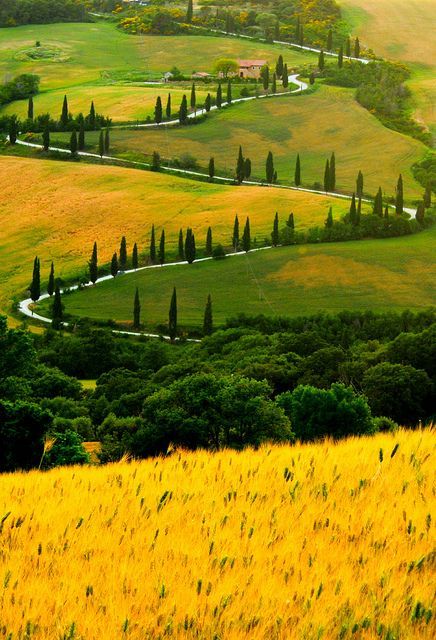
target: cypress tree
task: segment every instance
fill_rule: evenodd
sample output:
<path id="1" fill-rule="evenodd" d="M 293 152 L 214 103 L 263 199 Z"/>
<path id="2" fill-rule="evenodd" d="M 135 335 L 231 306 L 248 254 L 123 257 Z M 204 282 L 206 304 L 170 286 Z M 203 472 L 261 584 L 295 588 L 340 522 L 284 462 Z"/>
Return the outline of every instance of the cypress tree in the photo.
<path id="1" fill-rule="evenodd" d="M 321 49 L 319 54 L 318 63 L 318 67 L 320 71 L 323 71 L 325 67 L 325 62 L 324 53 L 323 49 Z"/>
<path id="2" fill-rule="evenodd" d="M 94 285 L 98 278 L 98 255 L 97 242 L 94 242 L 92 253 L 88 264 L 90 280 Z"/>
<path id="3" fill-rule="evenodd" d="M 133 247 L 132 254 L 132 267 L 135 271 L 138 267 L 139 262 L 138 255 L 138 250 L 137 243 L 135 242 Z"/>
<path id="4" fill-rule="evenodd" d="M 73 129 L 73 130 L 70 137 L 70 151 L 72 155 L 76 155 L 78 146 L 77 135 L 75 129 Z"/>
<path id="5" fill-rule="evenodd" d="M 121 271 L 125 271 L 127 263 L 127 248 L 126 239 L 124 235 L 121 240 L 119 254 L 119 268 Z"/>
<path id="6" fill-rule="evenodd" d="M 108 154 L 110 150 L 110 134 L 109 129 L 110 128 L 106 127 L 104 137 L 104 148 L 105 154 Z"/>
<path id="7" fill-rule="evenodd" d="M 192 109 L 196 111 L 196 94 L 195 83 L 193 83 L 191 88 L 190 105 Z"/>
<path id="8" fill-rule="evenodd" d="M 159 262 L 162 266 L 165 262 L 165 233 L 164 229 L 162 229 L 159 246 L 158 256 Z"/>
<path id="9" fill-rule="evenodd" d="M 103 130 L 100 130 L 99 141 L 99 154 L 101 158 L 103 158 L 104 152 L 104 135 Z"/>
<path id="10" fill-rule="evenodd" d="M 221 83 L 218 83 L 216 98 L 216 105 L 218 109 L 221 108 L 222 104 L 222 88 Z"/>
<path id="11" fill-rule="evenodd" d="M 286 222 L 287 226 L 293 230 L 295 229 L 294 214 L 291 212 L 289 215 L 287 223 Z"/>
<path id="12" fill-rule="evenodd" d="M 10 120 L 9 118 L 8 135 L 10 144 L 15 145 L 17 139 L 18 131 L 18 126 L 16 116 L 11 116 Z"/>
<path id="13" fill-rule="evenodd" d="M 188 113 L 187 100 L 186 95 L 183 95 L 183 96 L 179 111 L 179 121 L 181 124 L 185 124 L 187 120 Z"/>
<path id="14" fill-rule="evenodd" d="M 395 204 L 396 210 L 397 215 L 401 215 L 403 212 L 404 205 L 403 188 L 403 182 L 402 175 L 400 174 L 398 179 L 396 191 L 396 200 Z"/>
<path id="15" fill-rule="evenodd" d="M 284 65 L 283 56 L 281 55 L 280 54 L 276 63 L 276 74 L 277 78 L 282 78 L 284 69 Z"/>
<path id="16" fill-rule="evenodd" d="M 203 329 L 203 334 L 206 336 L 212 334 L 213 330 L 213 324 L 212 305 L 211 296 L 209 293 L 207 300 L 204 314 Z"/>
<path id="17" fill-rule="evenodd" d="M 250 251 L 251 247 L 251 237 L 250 226 L 249 217 L 247 217 L 246 222 L 244 228 L 242 240 L 242 247 L 245 252 L 246 252 Z"/>
<path id="18" fill-rule="evenodd" d="M 331 156 L 330 163 L 330 169 L 329 184 L 331 192 L 335 191 L 336 182 L 335 161 L 335 156 L 334 151 Z"/>
<path id="19" fill-rule="evenodd" d="M 184 249 L 184 242 L 183 231 L 181 228 L 179 232 L 178 245 L 178 256 L 180 260 L 183 260 L 185 256 Z"/>
<path id="20" fill-rule="evenodd" d="M 193 13 L 193 0 L 188 0 L 188 3 L 186 17 L 186 21 L 189 25 L 192 21 Z"/>
<path id="21" fill-rule="evenodd" d="M 33 98 L 31 95 L 28 100 L 28 106 L 27 117 L 28 119 L 33 121 L 34 115 L 34 109 Z"/>
<path id="22" fill-rule="evenodd" d="M 330 228 L 333 227 L 333 222 L 332 207 L 330 206 L 328 213 L 327 218 L 325 222 L 325 226 L 326 228 Z"/>
<path id="23" fill-rule="evenodd" d="M 269 86 L 269 68 L 267 64 L 266 64 L 262 67 L 261 72 L 261 77 L 263 81 L 263 88 L 266 92 Z"/>
<path id="24" fill-rule="evenodd" d="M 273 73 L 272 86 L 272 92 L 274 95 L 277 91 L 277 80 L 276 73 Z"/>
<path id="25" fill-rule="evenodd" d="M 154 111 L 154 119 L 156 124 L 160 124 L 162 121 L 163 114 L 161 97 L 159 95 L 156 99 L 156 101 Z"/>
<path id="26" fill-rule="evenodd" d="M 231 82 L 232 81 L 228 80 L 227 87 L 227 104 L 231 104 L 232 102 L 232 87 Z"/>
<path id="27" fill-rule="evenodd" d="M 431 185 L 427 183 L 423 197 L 423 201 L 425 208 L 430 208 L 432 203 L 432 196 Z"/>
<path id="28" fill-rule="evenodd" d="M 185 257 L 188 263 L 191 264 L 195 261 L 196 253 L 195 237 L 193 233 L 192 229 L 188 228 L 186 233 L 185 244 Z"/>
<path id="29" fill-rule="evenodd" d="M 357 215 L 356 204 L 355 193 L 353 193 L 353 194 L 350 206 L 349 215 L 349 220 L 352 225 L 355 226 L 357 225 Z"/>
<path id="30" fill-rule="evenodd" d="M 68 125 L 69 119 L 68 104 L 67 97 L 65 94 L 64 96 L 61 115 L 60 120 L 60 124 L 63 129 L 65 129 Z"/>
<path id="31" fill-rule="evenodd" d="M 244 165 L 244 175 L 245 179 L 246 179 L 250 178 L 251 174 L 252 167 L 251 166 L 251 161 L 249 158 L 245 158 Z"/>
<path id="32" fill-rule="evenodd" d="M 50 133 L 49 129 L 48 124 L 46 124 L 43 131 L 43 147 L 44 151 L 48 151 L 50 146 Z"/>
<path id="33" fill-rule="evenodd" d="M 89 124 L 91 129 L 94 130 L 96 126 L 96 113 L 95 108 L 93 100 L 91 103 L 90 110 L 88 118 Z"/>
<path id="34" fill-rule="evenodd" d="M 55 286 L 54 264 L 52 260 L 51 265 L 49 277 L 47 288 L 47 293 L 51 296 L 53 295 L 55 287 Z"/>
<path id="35" fill-rule="evenodd" d="M 206 255 L 208 256 L 212 255 L 213 248 L 212 239 L 212 230 L 210 226 L 209 226 L 207 231 L 206 242 Z"/>
<path id="36" fill-rule="evenodd" d="M 208 93 L 205 100 L 204 107 L 206 113 L 209 113 L 211 109 L 211 97 L 210 93 Z"/>
<path id="37" fill-rule="evenodd" d="M 169 92 L 168 95 L 166 107 L 166 116 L 169 121 L 171 118 L 172 111 L 171 102 L 171 95 Z"/>
<path id="38" fill-rule="evenodd" d="M 236 170 L 236 178 L 239 184 L 244 180 L 245 167 L 245 163 L 244 158 L 242 152 L 242 148 L 240 145 L 238 155 Z"/>
<path id="39" fill-rule="evenodd" d="M 214 177 L 215 173 L 215 166 L 214 159 L 212 156 L 209 161 L 208 172 L 210 180 L 212 181 Z"/>
<path id="40" fill-rule="evenodd" d="M 274 179 L 274 165 L 273 156 L 271 151 L 269 151 L 266 162 L 266 179 L 268 183 L 272 183 Z"/>
<path id="41" fill-rule="evenodd" d="M 341 45 L 339 50 L 338 57 L 338 67 L 341 68 L 343 67 L 343 45 Z"/>
<path id="42" fill-rule="evenodd" d="M 154 263 L 156 260 L 156 252 L 155 231 L 155 227 L 153 223 L 151 231 L 150 247 L 149 254 L 151 263 Z"/>
<path id="43" fill-rule="evenodd" d="M 282 82 L 283 88 L 288 88 L 289 84 L 289 77 L 287 64 L 285 63 L 282 76 Z"/>
<path id="44" fill-rule="evenodd" d="M 54 293 L 54 297 L 52 307 L 52 326 L 54 329 L 58 329 L 61 327 L 63 318 L 63 307 L 59 285 L 56 285 Z"/>
<path id="45" fill-rule="evenodd" d="M 360 196 L 358 199 L 356 215 L 356 226 L 359 226 L 361 221 L 361 216 L 362 200 Z"/>
<path id="46" fill-rule="evenodd" d="M 326 46 L 327 51 L 331 51 L 333 47 L 333 34 L 331 29 L 329 29 L 327 37 L 327 41 Z"/>
<path id="47" fill-rule="evenodd" d="M 354 56 L 355 58 L 359 58 L 360 56 L 360 45 L 359 38 L 356 37 L 354 47 Z"/>
<path id="48" fill-rule="evenodd" d="M 140 327 L 140 319 L 141 307 L 139 295 L 138 287 L 136 287 L 135 296 L 134 295 L 133 316 L 133 328 L 135 329 L 139 329 Z"/>
<path id="49" fill-rule="evenodd" d="M 385 206 L 384 215 L 384 219 L 387 220 L 389 219 L 389 208 L 387 203 Z"/>
<path id="50" fill-rule="evenodd" d="M 85 131 L 84 120 L 82 119 L 81 118 L 79 126 L 78 143 L 78 149 L 82 152 L 85 148 Z"/>
<path id="51" fill-rule="evenodd" d="M 375 215 L 379 217 L 383 217 L 383 201 L 382 190 L 380 186 L 379 188 L 375 198 L 373 208 L 373 215 Z"/>
<path id="52" fill-rule="evenodd" d="M 349 35 L 346 40 L 345 47 L 345 53 L 348 58 L 352 57 L 351 56 L 351 41 Z"/>
<path id="53" fill-rule="evenodd" d="M 177 299 L 176 288 L 174 287 L 171 299 L 169 313 L 169 324 L 168 326 L 169 330 L 169 334 L 171 341 L 174 341 L 177 336 Z"/>
<path id="54" fill-rule="evenodd" d="M 298 153 L 297 155 L 294 178 L 294 182 L 297 187 L 300 186 L 301 182 L 301 170 L 300 157 Z"/>
<path id="55" fill-rule="evenodd" d="M 239 239 L 240 241 L 239 234 L 239 222 L 237 214 L 235 217 L 233 231 L 232 242 L 232 246 L 236 252 L 239 246 Z"/>
<path id="56" fill-rule="evenodd" d="M 112 277 L 115 277 L 117 274 L 119 269 L 117 253 L 115 252 L 112 257 L 110 269 Z"/>
<path id="57" fill-rule="evenodd" d="M 276 212 L 273 224 L 273 230 L 271 236 L 272 244 L 275 248 L 279 243 L 279 225 L 278 212 Z"/>
<path id="58" fill-rule="evenodd" d="M 416 220 L 421 226 L 424 222 L 425 212 L 425 206 L 423 202 L 420 202 L 417 207 L 416 214 Z"/>
<path id="59" fill-rule="evenodd" d="M 39 299 L 41 291 L 40 284 L 40 259 L 36 256 L 34 260 L 33 268 L 32 281 L 30 287 L 30 296 L 34 303 Z"/>
<path id="60" fill-rule="evenodd" d="M 364 180 L 362 172 L 361 173 L 360 169 L 356 180 L 356 192 L 359 197 L 363 197 L 363 192 Z"/>
<path id="61" fill-rule="evenodd" d="M 324 191 L 329 193 L 330 189 L 330 164 L 328 158 L 326 161 L 324 176 Z"/>

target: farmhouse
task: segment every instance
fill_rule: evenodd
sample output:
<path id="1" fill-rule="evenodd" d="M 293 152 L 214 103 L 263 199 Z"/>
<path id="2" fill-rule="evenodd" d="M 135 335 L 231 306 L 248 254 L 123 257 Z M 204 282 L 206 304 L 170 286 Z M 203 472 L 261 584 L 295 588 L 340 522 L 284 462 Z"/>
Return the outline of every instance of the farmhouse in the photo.
<path id="1" fill-rule="evenodd" d="M 267 60 L 238 60 L 239 68 L 239 78 L 250 78 L 259 79 L 261 74 L 261 70 L 263 66 L 267 64 Z"/>

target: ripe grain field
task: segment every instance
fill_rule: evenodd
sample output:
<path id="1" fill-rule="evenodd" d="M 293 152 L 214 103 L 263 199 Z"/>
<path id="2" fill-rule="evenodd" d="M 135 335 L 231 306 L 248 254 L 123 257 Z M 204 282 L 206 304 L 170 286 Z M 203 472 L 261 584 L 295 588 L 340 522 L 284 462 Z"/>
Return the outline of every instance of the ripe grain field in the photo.
<path id="1" fill-rule="evenodd" d="M 61 468 L 49 472 L 3 475 L 0 487 L 1 538 L 0 571 L 2 576 L 1 621 L 3 636 L 36 640 L 83 639 L 90 640 L 187 638 L 272 640 L 299 639 L 376 638 L 404 640 L 434 638 L 432 571 L 434 563 L 434 467 L 431 462 L 435 444 L 432 431 L 400 431 L 394 434 L 301 446 L 264 447 L 257 451 L 177 452 L 168 457 L 92 468 Z"/>

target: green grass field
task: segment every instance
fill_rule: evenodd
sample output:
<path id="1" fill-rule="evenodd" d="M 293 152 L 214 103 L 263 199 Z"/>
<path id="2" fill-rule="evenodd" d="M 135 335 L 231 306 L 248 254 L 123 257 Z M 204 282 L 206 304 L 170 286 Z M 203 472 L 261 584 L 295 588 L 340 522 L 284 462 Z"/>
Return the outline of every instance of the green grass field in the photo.
<path id="1" fill-rule="evenodd" d="M 167 322 L 169 303 L 173 287 L 177 288 L 180 325 L 187 327 L 201 326 L 207 294 L 212 294 L 215 324 L 222 324 L 226 318 L 243 311 L 248 314 L 286 315 L 290 316 L 312 314 L 320 311 L 337 312 L 343 309 L 402 310 L 424 308 L 436 303 L 434 283 L 436 279 L 436 266 L 433 260 L 436 228 L 413 236 L 392 239 L 277 248 L 228 258 L 222 261 L 213 261 L 184 266 L 145 270 L 134 274 L 122 275 L 91 288 L 65 296 L 63 300 L 66 312 L 75 316 L 130 322 L 135 288 L 139 288 L 142 305 L 142 319 L 147 328 Z M 46 312 L 50 303 L 45 302 L 38 306 Z"/>

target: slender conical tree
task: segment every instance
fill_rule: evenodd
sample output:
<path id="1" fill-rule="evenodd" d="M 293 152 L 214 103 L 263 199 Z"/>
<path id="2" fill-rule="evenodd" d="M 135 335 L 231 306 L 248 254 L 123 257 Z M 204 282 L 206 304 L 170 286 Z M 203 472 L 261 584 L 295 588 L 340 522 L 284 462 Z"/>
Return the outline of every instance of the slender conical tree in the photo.
<path id="1" fill-rule="evenodd" d="M 104 134 L 103 130 L 100 130 L 99 139 L 99 154 L 102 159 L 104 155 Z"/>
<path id="2" fill-rule="evenodd" d="M 330 163 L 330 168 L 329 166 L 330 171 L 329 182 L 330 189 L 333 193 L 335 191 L 336 183 L 336 179 L 335 160 L 335 156 L 334 151 L 331 156 Z"/>
<path id="3" fill-rule="evenodd" d="M 133 247 L 132 254 L 132 267 L 135 271 L 137 269 L 139 264 L 138 251 L 137 243 L 135 242 Z"/>
<path id="4" fill-rule="evenodd" d="M 327 37 L 326 47 L 327 51 L 332 51 L 333 45 L 333 34 L 331 29 L 329 29 Z"/>
<path id="5" fill-rule="evenodd" d="M 300 186 L 301 182 L 301 168 L 300 157 L 298 153 L 297 156 L 294 175 L 294 182 L 297 187 Z"/>
<path id="6" fill-rule="evenodd" d="M 343 67 L 343 45 L 341 45 L 339 49 L 338 58 L 338 67 L 341 68 Z"/>
<path id="7" fill-rule="evenodd" d="M 416 214 L 416 220 L 419 224 L 423 225 L 425 216 L 425 206 L 423 202 L 420 202 L 417 207 Z"/>
<path id="8" fill-rule="evenodd" d="M 155 107 L 154 112 L 154 117 L 155 123 L 160 124 L 162 121 L 163 114 L 161 97 L 159 95 L 156 99 Z"/>
<path id="9" fill-rule="evenodd" d="M 152 227 L 151 232 L 150 246 L 149 255 L 151 263 L 154 263 L 156 260 L 156 248 L 155 231 L 155 227 L 153 223 Z"/>
<path id="10" fill-rule="evenodd" d="M 358 199 L 356 213 L 356 226 L 359 226 L 361 221 L 361 215 L 362 203 L 362 199 L 360 196 Z"/>
<path id="11" fill-rule="evenodd" d="M 276 63 L 276 74 L 277 78 L 282 78 L 284 68 L 284 64 L 283 57 L 284 56 L 280 55 L 279 56 Z"/>
<path id="12" fill-rule="evenodd" d="M 187 10 L 186 17 L 186 21 L 189 25 L 192 21 L 193 13 L 193 0 L 188 0 Z"/>
<path id="13" fill-rule="evenodd" d="M 324 191 L 329 193 L 330 189 L 330 165 L 329 160 L 326 160 L 325 170 L 324 175 Z"/>
<path id="14" fill-rule="evenodd" d="M 186 95 L 183 95 L 183 96 L 179 111 L 179 122 L 184 125 L 187 121 L 188 117 L 188 113 L 187 100 Z"/>
<path id="15" fill-rule="evenodd" d="M 350 58 L 351 56 L 351 41 L 349 36 L 348 36 L 345 43 L 345 53 L 346 57 Z"/>
<path id="16" fill-rule="evenodd" d="M 244 228 L 242 240 L 242 247 L 245 252 L 246 252 L 250 251 L 251 247 L 251 239 L 250 224 L 249 217 L 247 217 L 246 222 Z"/>
<path id="17" fill-rule="evenodd" d="M 432 204 L 432 194 L 431 185 L 427 184 L 425 191 L 423 195 L 423 201 L 425 208 L 430 208 Z"/>
<path id="18" fill-rule="evenodd" d="M 206 336 L 212 334 L 213 330 L 213 324 L 212 303 L 211 296 L 209 293 L 207 300 L 204 314 L 203 329 L 203 334 Z"/>
<path id="19" fill-rule="evenodd" d="M 169 313 L 169 325 L 168 325 L 170 340 L 174 341 L 177 336 L 177 297 L 176 288 L 174 287 L 171 299 Z"/>
<path id="20" fill-rule="evenodd" d="M 359 197 L 363 197 L 364 178 L 363 177 L 362 171 L 359 170 L 359 172 L 356 181 L 356 192 Z"/>
<path id="21" fill-rule="evenodd" d="M 283 88 L 288 88 L 289 84 L 289 76 L 287 64 L 285 62 L 282 77 L 282 82 Z"/>
<path id="22" fill-rule="evenodd" d="M 95 108 L 93 100 L 91 103 L 90 110 L 88 117 L 88 119 L 89 125 L 92 130 L 95 130 L 96 124 L 96 113 Z"/>
<path id="23" fill-rule="evenodd" d="M 162 229 L 161 234 L 159 245 L 158 258 L 160 264 L 163 265 L 165 262 L 165 233 L 164 229 Z"/>
<path id="24" fill-rule="evenodd" d="M 110 269 L 112 277 L 115 277 L 117 274 L 119 269 L 117 253 L 115 252 L 112 257 Z"/>
<path id="25" fill-rule="evenodd" d="M 271 90 L 274 95 L 277 91 L 277 78 L 275 73 L 273 73 L 272 84 L 272 88 Z"/>
<path id="26" fill-rule="evenodd" d="M 184 244 L 183 229 L 179 229 L 178 248 L 178 256 L 180 260 L 183 260 L 185 256 L 184 248 Z"/>
<path id="27" fill-rule="evenodd" d="M 36 256 L 34 260 L 33 269 L 32 279 L 30 287 L 30 296 L 34 303 L 39 299 L 41 293 L 40 278 L 40 259 Z"/>
<path id="28" fill-rule="evenodd" d="M 64 96 L 61 115 L 60 120 L 60 124 L 63 129 L 67 127 L 69 120 L 68 102 L 67 97 L 65 94 Z"/>
<path id="29" fill-rule="evenodd" d="M 232 245 L 235 251 L 237 251 L 239 244 L 240 239 L 239 232 L 239 222 L 237 214 L 235 217 L 233 230 L 232 241 Z"/>
<path id="30" fill-rule="evenodd" d="M 76 155 L 77 153 L 78 145 L 77 134 L 75 130 L 76 129 L 74 129 L 71 134 L 70 139 L 70 151 L 72 155 Z"/>
<path id="31" fill-rule="evenodd" d="M 232 85 L 230 80 L 228 80 L 227 87 L 227 104 L 231 104 L 232 102 Z"/>
<path id="32" fill-rule="evenodd" d="M 185 244 L 185 257 L 188 263 L 191 264 L 195 261 L 196 255 L 196 250 L 195 237 L 192 229 L 188 228 L 186 233 Z"/>
<path id="33" fill-rule="evenodd" d="M 291 212 L 289 215 L 287 223 L 286 222 L 287 226 L 293 230 L 295 229 L 294 214 Z"/>
<path id="34" fill-rule="evenodd" d="M 239 145 L 238 160 L 237 158 L 236 173 L 236 178 L 238 183 L 241 184 L 244 179 L 245 175 L 244 176 L 245 170 L 245 163 L 242 151 L 242 147 L 240 146 Z"/>
<path id="35" fill-rule="evenodd" d="M 48 152 L 50 145 L 50 133 L 48 124 L 46 124 L 43 131 L 43 147 L 44 151 Z"/>
<path id="36" fill-rule="evenodd" d="M 213 248 L 212 237 L 212 230 L 210 226 L 209 226 L 207 231 L 206 242 L 206 248 L 205 246 L 206 252 L 206 256 L 208 256 L 212 255 Z"/>
<path id="37" fill-rule="evenodd" d="M 246 179 L 250 178 L 251 174 L 252 167 L 251 165 L 251 161 L 249 158 L 245 158 L 244 163 L 244 178 Z"/>
<path id="38" fill-rule="evenodd" d="M 54 293 L 54 297 L 52 307 L 52 328 L 56 329 L 60 329 L 62 325 L 63 317 L 63 307 L 59 285 L 56 285 Z"/>
<path id="39" fill-rule="evenodd" d="M 92 252 L 91 257 L 88 263 L 89 275 L 90 280 L 94 285 L 98 278 L 98 253 L 97 242 L 94 242 L 93 248 Z"/>
<path id="40" fill-rule="evenodd" d="M 209 161 L 208 172 L 210 180 L 212 181 L 214 177 L 215 173 L 215 166 L 214 159 L 212 156 Z"/>
<path id="41" fill-rule="evenodd" d="M 375 215 L 379 217 L 383 217 L 383 201 L 382 190 L 380 186 L 374 200 L 373 209 L 373 215 Z"/>
<path id="42" fill-rule="evenodd" d="M 206 113 L 209 113 L 211 109 L 212 103 L 211 97 L 210 93 L 208 93 L 205 100 L 204 107 Z"/>
<path id="43" fill-rule="evenodd" d="M 28 105 L 27 116 L 29 120 L 33 120 L 34 116 L 34 107 L 33 98 L 31 95 L 28 100 Z"/>
<path id="44" fill-rule="evenodd" d="M 357 215 L 356 204 L 355 193 L 353 193 L 349 211 L 349 219 L 350 223 L 354 226 L 356 226 L 357 222 Z"/>
<path id="45" fill-rule="evenodd" d="M 360 45 L 359 38 L 356 37 L 354 45 L 354 56 L 355 58 L 359 58 L 360 56 Z"/>
<path id="46" fill-rule="evenodd" d="M 104 148 L 105 154 L 109 154 L 110 148 L 110 132 L 108 127 L 106 127 L 104 137 Z"/>
<path id="47" fill-rule="evenodd" d="M 135 296 L 134 295 L 133 314 L 133 328 L 137 330 L 140 328 L 140 321 L 141 307 L 139 295 L 138 287 L 136 287 Z"/>
<path id="48" fill-rule="evenodd" d="M 120 243 L 119 258 L 119 268 L 121 271 L 125 271 L 127 264 L 127 245 L 125 236 L 123 236 Z"/>
<path id="49" fill-rule="evenodd" d="M 196 111 L 196 92 L 195 83 L 193 83 L 191 88 L 190 103 L 191 108 L 195 111 Z"/>
<path id="50" fill-rule="evenodd" d="M 83 117 L 80 121 L 79 127 L 78 140 L 78 150 L 82 152 L 85 148 L 85 126 Z"/>
<path id="51" fill-rule="evenodd" d="M 51 296 L 53 295 L 55 287 L 55 283 L 54 264 L 52 260 L 51 265 L 49 277 L 47 288 L 47 293 Z"/>
<path id="52" fill-rule="evenodd" d="M 333 222 L 332 207 L 330 206 L 328 213 L 327 218 L 325 222 L 325 226 L 326 228 L 330 228 L 333 227 Z"/>
<path id="53" fill-rule="evenodd" d="M 266 64 L 262 67 L 261 72 L 261 77 L 263 81 L 263 88 L 266 92 L 269 86 L 269 68 L 268 64 Z"/>
<path id="54" fill-rule="evenodd" d="M 166 117 L 169 121 L 171 118 L 172 112 L 171 99 L 171 95 L 172 94 L 168 93 L 166 108 Z"/>
<path id="55" fill-rule="evenodd" d="M 272 183 L 274 179 L 274 163 L 273 156 L 271 151 L 269 151 L 268 154 L 266 162 L 266 180 L 268 183 Z"/>
<path id="56" fill-rule="evenodd" d="M 325 60 L 324 53 L 323 49 L 321 49 L 319 54 L 318 61 L 318 67 L 320 71 L 323 71 L 325 67 Z"/>
<path id="57" fill-rule="evenodd" d="M 220 81 L 218 84 L 216 96 L 216 105 L 218 109 L 221 108 L 222 104 L 222 87 Z"/>
<path id="58" fill-rule="evenodd" d="M 389 219 L 389 208 L 388 204 L 385 205 L 384 214 L 384 219 L 387 220 Z"/>
<path id="59" fill-rule="evenodd" d="M 398 179 L 396 191 L 396 199 L 395 203 L 396 211 L 397 215 L 401 215 L 403 212 L 404 205 L 403 186 L 403 182 L 402 175 L 400 174 Z"/>
<path id="60" fill-rule="evenodd" d="M 273 226 L 273 230 L 271 236 L 272 245 L 275 247 L 279 244 L 279 223 L 278 212 L 276 212 L 274 219 Z"/>

